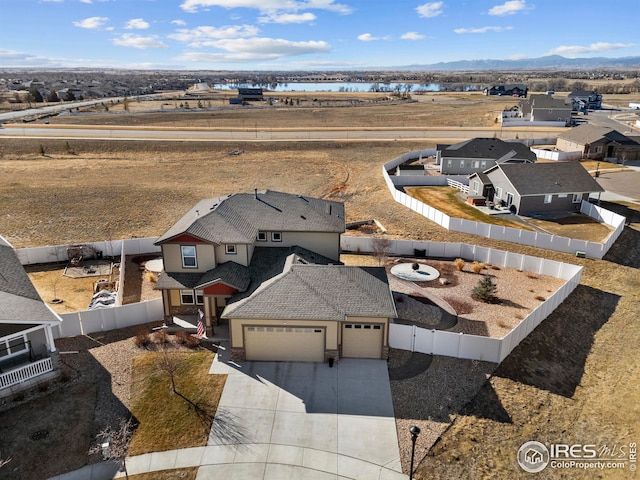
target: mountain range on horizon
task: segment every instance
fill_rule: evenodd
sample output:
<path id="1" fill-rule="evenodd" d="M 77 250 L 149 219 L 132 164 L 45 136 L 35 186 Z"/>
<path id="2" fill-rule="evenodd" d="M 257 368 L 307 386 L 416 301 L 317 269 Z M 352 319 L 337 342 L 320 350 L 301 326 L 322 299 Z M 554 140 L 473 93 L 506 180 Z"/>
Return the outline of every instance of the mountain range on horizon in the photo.
<path id="1" fill-rule="evenodd" d="M 569 58 L 558 55 L 551 55 L 542 57 L 511 60 L 483 59 L 473 60 L 463 60 L 437 63 L 433 64 L 415 64 L 403 66 L 384 68 L 388 70 L 419 70 L 452 71 L 507 70 L 548 69 L 612 68 L 640 68 L 640 57 L 622 57 L 618 58 L 600 57 Z"/>

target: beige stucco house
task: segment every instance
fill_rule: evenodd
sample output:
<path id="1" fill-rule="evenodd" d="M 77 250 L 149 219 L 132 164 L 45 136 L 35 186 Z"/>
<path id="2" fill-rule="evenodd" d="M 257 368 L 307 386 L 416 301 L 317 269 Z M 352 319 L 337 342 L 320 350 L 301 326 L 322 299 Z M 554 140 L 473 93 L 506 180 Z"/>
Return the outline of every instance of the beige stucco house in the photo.
<path id="1" fill-rule="evenodd" d="M 343 203 L 279 192 L 255 190 L 253 194 L 235 194 L 201 201 L 157 240 L 162 249 L 164 269 L 155 288 L 162 290 L 165 321 L 172 322 L 174 316 L 203 314 L 208 334 L 217 324 L 228 322 L 234 359 L 277 360 L 320 361 L 340 355 L 383 359 L 388 353 L 388 323 L 395 315 L 395 307 L 384 269 L 363 269 L 340 264 L 340 236 L 345 230 L 345 212 Z"/>

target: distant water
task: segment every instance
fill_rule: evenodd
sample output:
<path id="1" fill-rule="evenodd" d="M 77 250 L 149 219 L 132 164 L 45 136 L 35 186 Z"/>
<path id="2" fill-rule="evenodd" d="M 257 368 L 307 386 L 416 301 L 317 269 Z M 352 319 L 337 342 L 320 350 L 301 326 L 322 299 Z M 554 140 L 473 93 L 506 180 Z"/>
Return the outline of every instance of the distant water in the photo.
<path id="1" fill-rule="evenodd" d="M 371 87 L 376 85 L 377 91 L 393 93 L 398 90 L 398 84 L 400 87 L 400 91 L 404 91 L 404 83 L 392 83 L 388 84 L 382 83 L 352 82 L 321 82 L 317 83 L 305 82 L 280 83 L 275 88 L 267 87 L 263 87 L 265 90 L 279 92 L 302 92 L 370 92 L 376 90 Z M 412 84 L 412 91 L 440 91 L 443 87 L 439 84 Z M 220 88 L 236 89 L 239 85 L 221 85 Z M 253 87 L 250 85 L 241 85 L 241 87 Z"/>

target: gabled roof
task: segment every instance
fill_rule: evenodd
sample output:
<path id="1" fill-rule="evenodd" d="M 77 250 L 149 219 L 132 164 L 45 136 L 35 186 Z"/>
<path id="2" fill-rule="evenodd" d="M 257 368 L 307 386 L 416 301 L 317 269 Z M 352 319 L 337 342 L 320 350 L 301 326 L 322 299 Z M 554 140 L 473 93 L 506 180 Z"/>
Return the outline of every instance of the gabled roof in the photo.
<path id="1" fill-rule="evenodd" d="M 171 227 L 155 243 L 161 244 L 183 234 L 188 234 L 214 244 L 235 243 L 253 243 L 259 231 L 285 231 L 330 232 L 341 233 L 345 231 L 345 212 L 344 203 L 267 190 L 248 194 L 234 194 L 201 201 Z"/>
<path id="2" fill-rule="evenodd" d="M 348 316 L 393 318 L 397 315 L 393 299 L 386 277 L 386 273 L 384 267 L 358 267 L 339 265 L 314 265 L 292 264 L 281 274 L 264 283 L 250 296 L 228 306 L 223 315 L 226 318 L 295 319 L 331 320 L 342 321 Z"/>
<path id="3" fill-rule="evenodd" d="M 624 145 L 639 145 L 638 143 L 622 134 L 616 130 L 608 127 L 604 127 L 587 124 L 582 124 L 582 125 L 575 127 L 568 131 L 564 132 L 558 136 L 558 138 L 576 143 L 582 145 L 594 143 L 602 141 L 615 142 Z"/>
<path id="4" fill-rule="evenodd" d="M 32 283 L 9 242 L 0 236 L 0 321 L 8 321 L 12 323 L 34 324 L 49 323 L 58 323 L 62 320 L 45 305 Z"/>
<path id="5" fill-rule="evenodd" d="M 586 170 L 577 162 L 556 162 L 552 163 L 516 164 L 498 164 L 485 172 L 491 179 L 491 173 L 497 169 L 501 170 L 520 195 L 566 194 L 599 192 L 604 190 Z"/>
<path id="6" fill-rule="evenodd" d="M 510 160 L 515 159 L 522 159 L 534 162 L 537 160 L 536 155 L 525 145 L 519 142 L 506 142 L 500 139 L 494 138 L 475 138 L 452 145 L 446 146 L 442 145 L 440 152 L 442 158 L 452 157 L 459 158 L 473 158 L 498 160 L 505 157 Z"/>
<path id="7" fill-rule="evenodd" d="M 574 97 L 589 97 L 593 95 L 597 97 L 598 93 L 594 91 L 580 90 L 573 90 L 575 91 L 571 91 L 568 95 L 569 98 Z"/>

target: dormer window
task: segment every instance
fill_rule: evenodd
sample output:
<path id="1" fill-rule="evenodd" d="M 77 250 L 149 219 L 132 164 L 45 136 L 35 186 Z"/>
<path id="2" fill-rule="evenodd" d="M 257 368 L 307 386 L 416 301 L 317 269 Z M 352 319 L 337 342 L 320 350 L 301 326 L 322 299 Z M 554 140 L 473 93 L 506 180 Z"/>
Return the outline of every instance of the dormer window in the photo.
<path id="1" fill-rule="evenodd" d="M 282 240 L 282 236 L 281 232 L 272 232 L 271 234 L 271 238 L 273 242 L 281 242 Z"/>
<path id="2" fill-rule="evenodd" d="M 197 268 L 196 247 L 194 246 L 181 246 L 182 264 L 183 268 Z"/>
<path id="3" fill-rule="evenodd" d="M 235 244 L 226 244 L 225 247 L 225 253 L 228 254 L 235 254 L 237 253 L 236 246 Z"/>
<path id="4" fill-rule="evenodd" d="M 267 240 L 267 233 L 265 232 L 259 231 L 257 235 L 257 241 L 262 242 L 266 242 Z"/>

